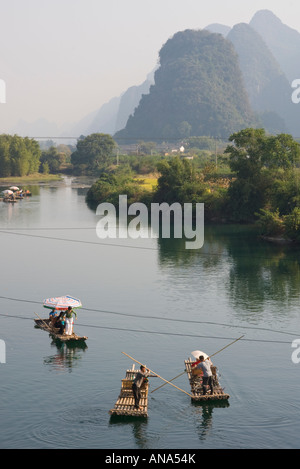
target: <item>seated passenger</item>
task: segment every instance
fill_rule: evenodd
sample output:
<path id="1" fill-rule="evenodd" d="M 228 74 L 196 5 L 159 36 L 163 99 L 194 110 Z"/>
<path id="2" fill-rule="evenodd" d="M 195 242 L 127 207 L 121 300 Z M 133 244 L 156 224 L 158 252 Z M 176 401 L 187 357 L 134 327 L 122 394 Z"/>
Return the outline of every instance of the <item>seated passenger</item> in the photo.
<path id="1" fill-rule="evenodd" d="M 54 327 L 56 320 L 58 316 L 58 312 L 57 312 L 54 307 L 49 314 L 49 317 L 51 325 Z"/>
<path id="2" fill-rule="evenodd" d="M 56 325 L 55 326 L 59 328 L 59 333 L 63 335 L 65 331 L 65 312 L 62 311 L 56 321 Z"/>

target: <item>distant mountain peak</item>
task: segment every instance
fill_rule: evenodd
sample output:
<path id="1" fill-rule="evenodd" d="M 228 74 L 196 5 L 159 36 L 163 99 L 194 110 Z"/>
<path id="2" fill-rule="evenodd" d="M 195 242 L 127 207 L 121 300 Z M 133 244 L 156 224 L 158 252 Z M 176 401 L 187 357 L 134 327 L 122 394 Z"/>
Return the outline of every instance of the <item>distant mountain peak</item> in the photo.
<path id="1" fill-rule="evenodd" d="M 217 23 L 213 23 L 203 28 L 213 33 L 217 33 L 222 34 L 225 38 L 231 29 L 229 26 Z"/>
<path id="2" fill-rule="evenodd" d="M 294 79 L 299 77 L 300 73 L 300 33 L 296 30 L 283 23 L 275 14 L 268 10 L 260 10 L 254 15 L 249 24 L 259 33 L 280 65 L 283 71 L 291 82 Z"/>
<path id="3" fill-rule="evenodd" d="M 155 75 L 155 84 L 151 87 L 148 95 L 144 95 L 134 113 L 128 120 L 125 128 L 115 134 L 115 138 L 120 141 L 138 140 L 163 141 L 168 141 L 189 136 L 209 135 L 227 138 L 230 133 L 253 124 L 255 120 L 251 109 L 239 66 L 237 55 L 232 44 L 219 34 L 215 34 L 205 30 L 191 30 L 187 30 L 178 32 L 164 44 L 159 53 L 160 66 Z"/>
<path id="4" fill-rule="evenodd" d="M 266 9 L 262 9 L 262 10 L 257 11 L 254 15 L 251 21 L 261 19 L 269 21 L 275 21 L 279 23 L 283 23 L 282 22 L 271 10 Z"/>
<path id="5" fill-rule="evenodd" d="M 274 31 L 275 28 L 278 27 L 283 31 L 290 34 L 298 35 L 300 33 L 296 29 L 292 28 L 281 21 L 272 11 L 268 10 L 260 10 L 255 13 L 249 24 L 256 29 L 261 29 L 265 28 L 268 30 Z"/>
<path id="6" fill-rule="evenodd" d="M 260 114 L 264 118 L 268 118 L 267 122 L 263 121 L 264 126 L 271 126 L 272 132 L 276 126 L 277 131 L 284 132 L 287 130 L 297 132 L 297 121 L 296 108 L 292 103 L 290 98 L 291 92 L 288 80 L 282 71 L 277 61 L 259 33 L 249 25 L 245 23 L 241 23 L 234 26 L 227 37 L 233 44 L 238 55 L 246 89 L 253 109 Z"/>

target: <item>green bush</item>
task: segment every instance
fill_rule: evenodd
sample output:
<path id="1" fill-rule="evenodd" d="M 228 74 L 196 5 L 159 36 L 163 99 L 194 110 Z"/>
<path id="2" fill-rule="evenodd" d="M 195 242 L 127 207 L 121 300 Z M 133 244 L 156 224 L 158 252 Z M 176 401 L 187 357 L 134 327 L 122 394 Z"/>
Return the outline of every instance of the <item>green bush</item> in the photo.
<path id="1" fill-rule="evenodd" d="M 286 236 L 292 240 L 298 242 L 300 241 L 300 209 L 299 207 L 295 207 L 292 212 L 284 217 L 284 224 L 285 228 Z"/>
<path id="2" fill-rule="evenodd" d="M 257 224 L 260 228 L 261 234 L 265 236 L 276 236 L 283 235 L 285 229 L 283 220 L 279 214 L 279 210 L 273 211 L 265 209 L 261 209 L 257 215 L 258 217 Z"/>

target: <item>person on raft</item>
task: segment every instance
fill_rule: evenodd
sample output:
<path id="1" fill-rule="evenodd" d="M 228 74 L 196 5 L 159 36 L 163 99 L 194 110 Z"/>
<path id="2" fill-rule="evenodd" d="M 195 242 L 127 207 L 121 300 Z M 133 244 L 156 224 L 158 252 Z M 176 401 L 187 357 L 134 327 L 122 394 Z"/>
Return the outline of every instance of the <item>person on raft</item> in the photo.
<path id="1" fill-rule="evenodd" d="M 65 313 L 66 318 L 65 323 L 65 334 L 68 335 L 72 335 L 73 333 L 73 324 L 74 322 L 73 317 L 74 314 L 76 320 L 77 318 L 77 313 L 69 306 Z"/>
<path id="2" fill-rule="evenodd" d="M 60 316 L 56 319 L 55 328 L 56 326 L 59 330 L 59 333 L 62 335 L 66 334 L 65 333 L 65 313 L 63 310 L 59 315 Z"/>
<path id="3" fill-rule="evenodd" d="M 212 395 L 214 390 L 213 387 L 213 377 L 211 369 L 212 363 L 210 359 L 208 357 L 206 360 L 202 354 L 199 358 L 199 363 L 195 366 L 194 370 L 202 370 L 203 375 L 202 378 L 202 383 L 203 395 L 206 395 L 208 385 L 210 387 L 211 393 Z M 197 374 L 194 371 L 193 374 Z"/>
<path id="4" fill-rule="evenodd" d="M 141 365 L 139 370 L 133 382 L 132 389 L 134 397 L 135 403 L 135 408 L 140 411 L 141 407 L 139 405 L 141 397 L 141 387 L 144 381 L 150 373 L 148 369 L 143 365 Z"/>
<path id="5" fill-rule="evenodd" d="M 58 316 L 58 312 L 54 307 L 49 314 L 49 318 L 51 322 L 51 324 L 54 328 L 56 320 Z"/>

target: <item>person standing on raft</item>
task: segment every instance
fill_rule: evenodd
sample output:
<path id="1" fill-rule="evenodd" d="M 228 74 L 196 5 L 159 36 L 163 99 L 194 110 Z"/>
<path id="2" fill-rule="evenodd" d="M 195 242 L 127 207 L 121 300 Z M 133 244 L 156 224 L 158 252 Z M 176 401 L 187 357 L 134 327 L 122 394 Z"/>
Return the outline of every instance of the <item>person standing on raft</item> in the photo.
<path id="1" fill-rule="evenodd" d="M 213 387 L 213 378 L 211 368 L 212 364 L 213 365 L 210 359 L 209 360 L 209 356 L 206 360 L 202 354 L 199 358 L 199 362 L 198 363 L 195 367 L 192 374 L 196 374 L 195 370 L 202 370 L 203 375 L 202 377 L 203 395 L 206 395 L 207 390 L 206 387 L 209 386 L 211 391 L 212 395 L 214 390 Z"/>
<path id="2" fill-rule="evenodd" d="M 77 313 L 69 306 L 65 313 L 66 317 L 65 324 L 65 334 L 68 335 L 72 335 L 73 333 L 73 325 L 74 319 L 73 321 L 73 316 L 74 314 L 76 320 L 77 318 Z"/>
<path id="3" fill-rule="evenodd" d="M 150 373 L 148 369 L 143 365 L 141 365 L 140 369 L 137 374 L 134 380 L 132 387 L 135 403 L 135 408 L 139 410 L 140 410 L 140 408 L 139 404 L 141 397 L 141 387 L 145 379 Z"/>

